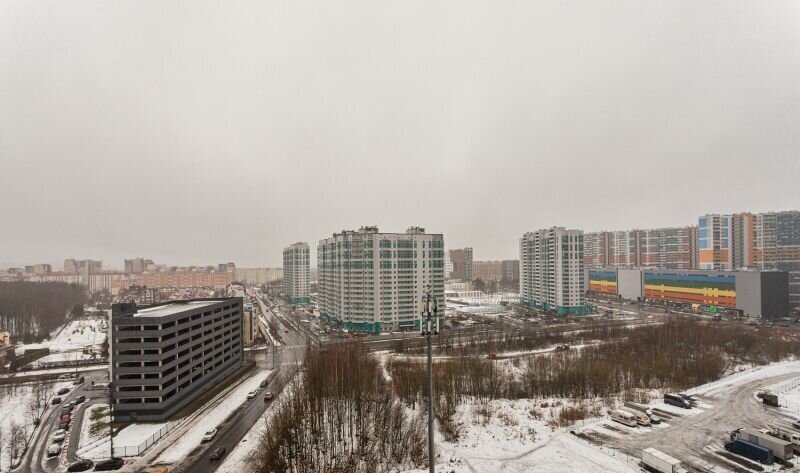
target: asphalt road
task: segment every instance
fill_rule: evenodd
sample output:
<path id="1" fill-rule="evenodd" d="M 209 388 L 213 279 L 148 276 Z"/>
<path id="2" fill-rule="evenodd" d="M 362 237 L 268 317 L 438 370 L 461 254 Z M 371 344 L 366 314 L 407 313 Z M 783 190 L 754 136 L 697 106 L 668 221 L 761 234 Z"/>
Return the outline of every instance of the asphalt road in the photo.
<path id="1" fill-rule="evenodd" d="M 259 301 L 263 313 L 273 321 L 281 332 L 284 345 L 276 351 L 276 367 L 278 373 L 266 388 L 261 389 L 255 398 L 247 401 L 239 411 L 220 428 L 218 433 L 214 440 L 195 450 L 184 465 L 177 470 L 183 473 L 208 473 L 216 471 L 224 461 L 210 461 L 208 457 L 212 449 L 222 446 L 226 446 L 229 454 L 261 417 L 266 410 L 277 398 L 297 366 L 304 359 L 307 336 L 304 332 L 296 330 L 294 326 L 286 326 L 275 315 L 268 311 L 263 301 Z M 268 350 L 260 353 L 261 359 L 257 359 L 257 365 L 261 368 L 269 368 L 272 364 L 272 351 Z M 272 402 L 265 402 L 262 394 L 267 391 L 271 391 L 276 395 Z M 265 371 L 261 370 L 256 376 L 266 376 Z"/>
<path id="2" fill-rule="evenodd" d="M 51 438 L 57 427 L 61 405 L 51 405 L 47 410 L 26 454 L 24 461 L 16 471 L 27 473 L 46 473 L 54 470 L 58 467 L 59 457 L 47 458 L 46 453 L 47 449 L 52 442 Z M 101 391 L 88 390 L 92 380 L 96 382 L 106 382 L 108 371 L 104 369 L 91 371 L 82 372 L 79 374 L 85 377 L 85 383 L 77 387 L 73 386 L 69 394 L 62 396 L 62 404 L 70 401 L 80 395 L 84 395 L 91 400 L 103 395 Z M 87 403 L 83 403 L 78 408 L 70 428 L 70 444 L 67 451 L 74 450 L 77 445 L 80 432 L 80 424 L 77 418 L 82 412 Z"/>
<path id="3" fill-rule="evenodd" d="M 680 459 L 692 470 L 702 472 L 715 465 L 734 471 L 742 465 L 733 464 L 714 453 L 722 450 L 730 432 L 738 427 L 765 428 L 767 424 L 778 425 L 791 428 L 791 419 L 779 409 L 766 407 L 755 399 L 753 394 L 760 387 L 769 385 L 800 376 L 799 372 L 752 381 L 739 385 L 725 385 L 696 394 L 708 407 L 700 406 L 704 411 L 693 415 L 690 411 L 663 421 L 669 426 L 652 428 L 639 427 L 637 433 L 632 433 L 632 429 L 610 421 L 604 423 L 620 430 L 620 437 L 603 437 L 603 444 L 615 446 L 629 454 L 638 457 L 644 448 L 655 447 L 676 458 Z"/>

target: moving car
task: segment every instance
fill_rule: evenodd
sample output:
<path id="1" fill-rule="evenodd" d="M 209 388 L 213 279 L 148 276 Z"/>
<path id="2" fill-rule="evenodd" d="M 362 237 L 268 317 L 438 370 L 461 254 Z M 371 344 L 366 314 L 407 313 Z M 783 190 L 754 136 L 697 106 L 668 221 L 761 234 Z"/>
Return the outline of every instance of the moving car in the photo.
<path id="1" fill-rule="evenodd" d="M 68 393 L 69 393 L 70 389 L 66 387 L 59 389 L 57 392 L 58 395 L 64 395 Z"/>
<path id="2" fill-rule="evenodd" d="M 76 406 L 78 404 L 80 404 L 86 401 L 86 397 L 85 395 L 81 395 L 81 396 L 76 397 L 74 402 L 75 402 Z"/>
<path id="3" fill-rule="evenodd" d="M 104 460 L 97 463 L 94 468 L 94 471 L 111 471 L 120 469 L 124 464 L 124 459 L 115 457 L 107 460 Z"/>
<path id="4" fill-rule="evenodd" d="M 51 439 L 55 442 L 63 442 L 65 439 L 66 435 L 66 431 L 62 429 L 58 429 L 60 430 L 56 430 Z"/>
<path id="5" fill-rule="evenodd" d="M 61 447 L 58 443 L 53 443 L 48 447 L 47 452 L 47 457 L 49 458 L 57 456 L 60 452 L 61 451 Z"/>
<path id="6" fill-rule="evenodd" d="M 266 392 L 264 395 L 264 401 L 268 401 L 273 399 L 273 393 L 271 392 Z"/>
<path id="7" fill-rule="evenodd" d="M 82 384 L 85 380 L 86 379 L 82 376 L 80 376 L 73 381 L 73 385 L 78 385 Z"/>
<path id="8" fill-rule="evenodd" d="M 253 399 L 257 394 L 257 390 L 251 390 L 247 395 L 247 399 Z"/>
<path id="9" fill-rule="evenodd" d="M 82 472 L 88 470 L 94 466 L 94 461 L 87 459 L 83 459 L 71 464 L 67 469 L 68 472 Z"/>
<path id="10" fill-rule="evenodd" d="M 208 442 L 212 440 L 216 435 L 218 431 L 218 429 L 214 428 L 214 429 L 207 431 L 202 438 L 202 443 Z"/>
<path id="11" fill-rule="evenodd" d="M 51 403 L 52 405 L 56 405 L 61 403 L 62 401 L 63 400 L 59 397 L 54 397 L 53 399 L 52 397 Z"/>
<path id="12" fill-rule="evenodd" d="M 227 451 L 227 447 L 223 446 L 213 449 L 209 457 L 211 461 L 220 459 L 224 456 Z"/>

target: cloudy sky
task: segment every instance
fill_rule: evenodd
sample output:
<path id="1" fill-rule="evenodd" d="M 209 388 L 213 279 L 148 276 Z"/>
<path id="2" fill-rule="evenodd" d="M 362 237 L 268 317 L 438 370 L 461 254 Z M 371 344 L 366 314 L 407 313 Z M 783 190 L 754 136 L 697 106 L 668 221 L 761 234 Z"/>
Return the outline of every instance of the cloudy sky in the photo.
<path id="1" fill-rule="evenodd" d="M 316 242 L 336 231 L 373 223 L 386 231 L 401 231 L 413 224 L 444 233 L 447 247 L 474 246 L 476 260 L 516 257 L 517 239 L 523 232 L 554 225 L 594 230 L 691 224 L 703 213 L 800 208 L 800 1 L 619 0 L 533 1 L 354 0 L 328 1 L 1 1 L 0 9 L 0 264 L 61 263 L 65 257 L 102 258 L 107 267 L 121 267 L 123 257 L 144 256 L 168 264 L 203 264 L 234 260 L 240 266 L 280 266 L 282 247 L 296 241 Z"/>

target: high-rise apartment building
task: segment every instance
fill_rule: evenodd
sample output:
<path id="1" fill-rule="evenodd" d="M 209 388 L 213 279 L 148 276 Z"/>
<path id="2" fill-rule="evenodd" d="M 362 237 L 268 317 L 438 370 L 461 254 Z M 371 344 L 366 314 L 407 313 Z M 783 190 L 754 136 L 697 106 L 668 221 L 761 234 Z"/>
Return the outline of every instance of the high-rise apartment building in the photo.
<path id="1" fill-rule="evenodd" d="M 568 230 L 562 227 L 554 227 L 524 234 L 520 241 L 520 297 L 521 303 L 544 310 L 553 311 L 560 315 L 581 315 L 589 313 L 589 308 L 585 303 L 583 245 L 583 232 L 579 230 Z"/>
<path id="2" fill-rule="evenodd" d="M 519 260 L 503 260 L 502 263 L 503 279 L 507 281 L 518 281 L 520 274 L 520 264 Z"/>
<path id="3" fill-rule="evenodd" d="M 423 308 L 423 300 L 428 290 L 437 302 L 440 316 L 444 313 L 444 244 L 443 235 L 426 233 L 423 228 L 411 227 L 404 233 L 382 233 L 373 225 L 356 230 L 343 231 L 319 242 L 317 251 L 319 272 L 318 285 L 320 316 L 348 330 L 374 332 L 389 330 L 408 330 L 419 328 L 419 315 Z"/>
<path id="4" fill-rule="evenodd" d="M 754 215 L 753 247 L 754 245 L 753 258 L 755 268 L 763 270 L 779 270 L 789 272 L 789 281 L 790 303 L 796 306 L 800 306 L 800 211 L 784 211 L 780 212 L 771 212 Z"/>
<path id="5" fill-rule="evenodd" d="M 584 235 L 584 264 L 588 267 L 600 268 L 609 267 L 655 267 L 665 269 L 692 269 L 697 267 L 697 227 L 680 227 L 618 231 L 607 231 L 588 233 Z"/>
<path id="6" fill-rule="evenodd" d="M 473 275 L 472 280 L 492 281 L 496 281 L 498 282 L 502 280 L 504 275 L 504 271 L 503 262 L 499 261 L 474 261 L 472 273 Z"/>
<path id="7" fill-rule="evenodd" d="M 753 267 L 753 215 L 748 213 L 722 215 L 718 214 L 710 214 L 700 217 L 698 221 L 698 263 L 699 269 L 712 270 L 730 270 Z"/>
<path id="8" fill-rule="evenodd" d="M 474 274 L 473 254 L 473 250 L 470 246 L 466 248 L 449 250 L 449 259 L 452 269 L 448 275 L 448 279 L 454 279 L 469 282 L 476 278 Z"/>
<path id="9" fill-rule="evenodd" d="M 127 273 L 141 273 L 145 271 L 153 270 L 155 266 L 154 262 L 152 260 L 139 257 L 136 258 L 124 260 L 124 271 Z"/>
<path id="10" fill-rule="evenodd" d="M 309 247 L 308 243 L 302 242 L 298 242 L 285 248 L 283 252 L 283 285 L 284 293 L 289 300 L 294 304 L 305 304 L 310 303 L 309 277 L 310 262 Z"/>

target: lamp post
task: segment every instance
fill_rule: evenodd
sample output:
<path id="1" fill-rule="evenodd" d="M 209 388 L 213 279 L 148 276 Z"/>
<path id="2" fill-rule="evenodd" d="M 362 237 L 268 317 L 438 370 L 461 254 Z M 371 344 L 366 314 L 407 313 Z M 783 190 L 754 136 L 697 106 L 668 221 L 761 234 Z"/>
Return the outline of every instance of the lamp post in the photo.
<path id="1" fill-rule="evenodd" d="M 431 312 L 431 293 L 430 288 L 426 292 L 424 306 L 425 307 L 421 314 L 421 335 L 427 337 L 427 364 L 428 386 L 428 437 L 429 469 L 430 473 L 435 473 L 434 445 L 433 436 L 433 387 L 432 364 L 432 335 L 438 334 L 439 330 L 438 307 L 436 299 L 433 299 L 433 312 Z"/>

